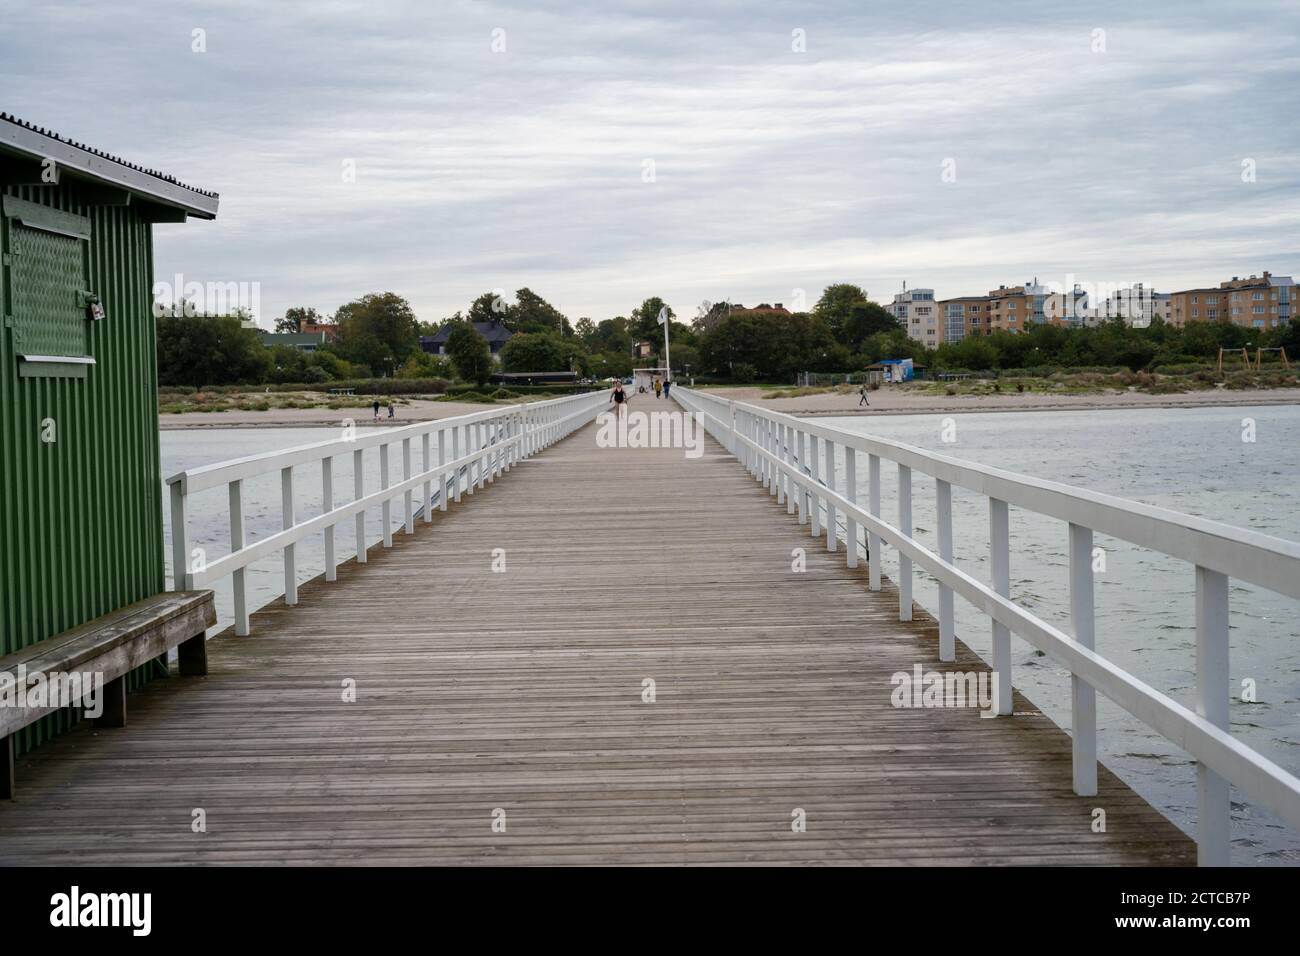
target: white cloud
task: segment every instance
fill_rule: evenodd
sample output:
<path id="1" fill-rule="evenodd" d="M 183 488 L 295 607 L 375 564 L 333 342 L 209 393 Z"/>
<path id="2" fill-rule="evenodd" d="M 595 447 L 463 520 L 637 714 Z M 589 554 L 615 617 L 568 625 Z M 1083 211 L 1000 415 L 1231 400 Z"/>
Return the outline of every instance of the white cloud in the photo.
<path id="1" fill-rule="evenodd" d="M 219 220 L 158 229 L 158 274 L 262 282 L 263 321 L 295 303 L 331 309 L 363 292 L 390 289 L 410 297 L 422 318 L 439 319 L 487 288 L 530 286 L 573 316 L 623 314 L 648 295 L 661 294 L 685 313 L 703 298 L 777 301 L 836 280 L 856 281 L 885 298 L 905 280 L 954 296 L 1033 276 L 1146 276 L 1165 289 L 1268 268 L 1288 272 L 1297 254 L 1295 95 L 1300 79 L 1295 8 L 1258 2 L 1229 17 L 1181 4 L 1011 4 L 996 18 L 979 5 L 776 4 L 758 15 L 740 4 L 632 4 L 627 13 L 585 1 L 539 11 L 488 3 L 333 3 L 300 8 L 189 3 L 29 5 L 0 0 L 6 31 L 0 39 L 0 107 L 223 194 Z M 190 53 L 190 30 L 207 29 L 208 53 Z M 490 52 L 490 30 L 507 30 L 507 54 Z M 1240 182 L 1241 158 L 1258 162 L 1258 182 Z M 808 53 L 790 52 L 790 30 L 807 31 Z M 1095 27 L 1106 29 L 1107 52 L 1090 51 Z M 957 182 L 941 182 L 940 163 L 955 159 Z M 356 160 L 357 182 L 342 182 L 342 160 Z M 644 159 L 655 161 L 656 182 L 641 182 Z"/>

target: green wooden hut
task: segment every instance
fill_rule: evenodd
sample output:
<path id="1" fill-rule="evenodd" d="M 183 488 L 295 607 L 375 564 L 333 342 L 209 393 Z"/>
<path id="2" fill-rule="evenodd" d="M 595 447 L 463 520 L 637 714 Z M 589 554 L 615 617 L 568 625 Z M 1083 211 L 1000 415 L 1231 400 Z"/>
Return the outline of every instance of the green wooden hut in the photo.
<path id="1" fill-rule="evenodd" d="M 165 589 L 158 425 L 152 247 L 153 223 L 215 218 L 219 197 L 0 113 L 0 434 L 0 656 L 13 653 Z M 38 720 L 14 736 L 20 753 L 78 719 L 69 709 Z M 148 678 L 152 664 L 130 673 L 131 687 Z"/>

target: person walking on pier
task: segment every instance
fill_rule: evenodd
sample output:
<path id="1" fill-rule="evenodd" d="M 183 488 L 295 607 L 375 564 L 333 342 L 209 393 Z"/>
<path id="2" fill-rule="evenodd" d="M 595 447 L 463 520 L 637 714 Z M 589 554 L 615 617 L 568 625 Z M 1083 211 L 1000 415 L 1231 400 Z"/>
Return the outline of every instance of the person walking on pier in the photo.
<path id="1" fill-rule="evenodd" d="M 663 395 L 665 399 L 669 398 L 669 393 L 671 384 L 671 380 L 665 379 L 663 383 Z"/>
<path id="2" fill-rule="evenodd" d="M 627 400 L 621 380 L 614 387 L 611 397 L 611 403 L 615 405 L 616 416 L 623 416 L 623 407 Z"/>
<path id="3" fill-rule="evenodd" d="M 662 397 L 662 384 L 660 379 L 656 376 L 653 381 L 653 385 L 657 400 Z"/>

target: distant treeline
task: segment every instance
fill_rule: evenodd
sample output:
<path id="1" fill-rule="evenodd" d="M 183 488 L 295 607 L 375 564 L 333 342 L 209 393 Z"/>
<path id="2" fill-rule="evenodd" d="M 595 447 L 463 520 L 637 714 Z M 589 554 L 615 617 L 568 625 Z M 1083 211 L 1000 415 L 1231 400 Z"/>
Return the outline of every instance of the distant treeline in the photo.
<path id="1" fill-rule="evenodd" d="M 573 371 L 593 378 L 630 375 L 634 366 L 662 365 L 663 327 L 657 322 L 664 300 L 652 296 L 625 315 L 597 322 L 583 316 L 574 323 L 526 287 L 510 302 L 491 292 L 478 297 L 467 310 L 436 323 L 419 323 L 408 301 L 393 293 L 374 293 L 340 307 L 332 318 L 336 340 L 308 353 L 285 346 L 264 347 L 256 330 L 242 328 L 238 318 L 164 316 L 158 320 L 159 383 L 166 386 L 281 384 L 330 385 L 378 379 L 455 380 L 482 386 L 494 368 L 486 342 L 472 330 L 471 322 L 499 321 L 515 334 L 500 351 L 502 371 Z M 1223 322 L 1197 322 L 1178 327 L 1156 320 L 1147 328 L 1132 328 L 1117 318 L 1086 329 L 1036 324 L 1019 333 L 995 332 L 929 348 L 910 338 L 893 315 L 854 285 L 843 283 L 827 287 L 811 311 L 791 313 L 763 305 L 750 310 L 728 305 L 704 308 L 688 323 L 678 321 L 669 307 L 672 368 L 711 380 L 793 382 L 798 372 L 853 372 L 886 358 L 909 358 L 936 371 L 1050 368 L 1124 367 L 1134 371 L 1183 366 L 1200 367 L 1217 359 L 1220 349 L 1285 347 L 1290 357 L 1300 356 L 1300 320 L 1267 332 Z M 455 323 L 444 357 L 427 354 L 420 347 L 420 336 L 432 334 L 447 322 Z M 291 309 L 275 326 L 281 332 L 328 320 L 311 308 Z M 632 359 L 634 343 L 648 343 L 648 354 Z"/>

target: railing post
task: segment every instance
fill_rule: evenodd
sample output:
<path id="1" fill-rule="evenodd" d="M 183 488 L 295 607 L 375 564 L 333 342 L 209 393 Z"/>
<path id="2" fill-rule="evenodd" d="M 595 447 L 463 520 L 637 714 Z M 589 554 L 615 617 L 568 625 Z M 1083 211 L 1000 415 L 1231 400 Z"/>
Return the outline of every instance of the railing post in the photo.
<path id="1" fill-rule="evenodd" d="M 509 471 L 513 463 L 516 451 L 514 440 L 517 433 L 517 423 L 518 411 L 512 411 L 507 416 L 505 424 L 505 447 L 503 457 L 503 471 Z"/>
<path id="2" fill-rule="evenodd" d="M 1095 630 L 1094 581 L 1092 569 L 1093 534 L 1091 529 L 1070 522 L 1068 530 L 1071 618 L 1075 641 L 1090 650 L 1095 648 Z M 1073 787 L 1076 795 L 1089 796 L 1097 794 L 1096 690 L 1076 675 L 1071 674 Z"/>
<path id="3" fill-rule="evenodd" d="M 790 471 L 793 466 L 793 456 L 791 446 L 795 433 L 792 427 L 787 424 L 782 426 L 782 459 L 786 466 L 784 474 L 785 501 L 787 514 L 794 514 L 796 509 L 795 498 L 799 492 L 799 487 L 794 481 Z"/>
<path id="4" fill-rule="evenodd" d="M 899 619 L 904 622 L 911 621 L 913 616 L 913 575 L 912 560 L 900 548 L 898 553 L 899 569 L 899 578 L 897 582 L 899 603 Z M 900 532 L 909 538 L 913 535 L 912 512 L 912 493 L 911 468 L 899 463 L 898 468 L 898 509 Z"/>
<path id="5" fill-rule="evenodd" d="M 404 493 L 404 530 L 407 535 L 413 534 L 414 530 L 413 507 L 413 491 L 408 487 Z M 410 437 L 403 439 L 402 445 L 403 467 L 403 481 L 409 481 L 412 476 L 411 468 L 412 464 Z"/>
<path id="6" fill-rule="evenodd" d="M 173 567 L 173 591 L 185 591 L 189 557 L 188 552 L 185 506 L 185 495 L 183 489 L 183 479 L 173 482 L 170 486 L 170 500 Z"/>
<path id="7" fill-rule="evenodd" d="M 874 518 L 880 518 L 881 485 L 880 476 L 880 459 L 878 455 L 868 453 L 868 513 Z M 869 589 L 878 592 L 881 588 L 881 538 L 873 531 L 868 529 L 867 539 L 868 549 Z"/>
<path id="8" fill-rule="evenodd" d="M 805 445 L 805 433 L 795 428 L 793 432 L 792 464 L 802 479 L 804 463 L 806 458 L 804 449 Z M 808 509 L 808 494 L 802 480 L 795 484 L 794 488 L 797 500 L 798 519 L 801 526 L 809 522 Z"/>
<path id="9" fill-rule="evenodd" d="M 228 484 L 229 511 L 230 519 L 230 540 L 232 553 L 241 550 L 245 544 L 242 498 L 242 480 L 235 480 Z M 249 616 L 247 606 L 245 568 L 240 567 L 232 573 L 233 607 L 236 636 L 247 636 L 250 632 Z"/>
<path id="10" fill-rule="evenodd" d="M 1009 529 L 1008 506 L 1006 502 L 995 498 L 990 498 L 990 553 L 993 590 L 999 595 L 1009 598 Z M 992 663 L 996 693 L 996 712 L 999 716 L 1012 714 L 1012 694 L 1009 628 L 993 619 L 992 626 Z"/>
<path id="11" fill-rule="evenodd" d="M 944 480 L 936 478 L 936 501 L 938 546 L 940 559 L 949 564 L 953 564 L 953 532 L 951 484 Z M 950 662 L 955 660 L 954 594 L 951 588 L 939 583 L 939 661 Z"/>
<path id="12" fill-rule="evenodd" d="M 834 506 L 830 494 L 828 493 L 826 499 L 826 550 L 832 554 L 837 549 L 837 510 Z M 830 493 L 835 491 L 836 487 L 835 458 L 835 443 L 829 439 L 823 441 L 825 460 L 825 483 Z"/>
<path id="13" fill-rule="evenodd" d="M 356 563 L 366 563 L 368 557 L 366 544 L 365 513 L 363 508 L 356 513 L 355 518 L 356 548 Z M 353 453 L 354 489 L 354 500 L 359 500 L 364 497 L 364 470 L 363 449 L 357 448 Z"/>
<path id="14" fill-rule="evenodd" d="M 438 464 L 440 469 L 447 464 L 447 429 L 439 429 L 438 434 Z M 449 493 L 447 489 L 447 475 L 445 471 L 440 471 L 439 484 L 440 497 L 439 502 L 439 509 L 444 512 L 448 510 L 448 503 Z"/>
<path id="15" fill-rule="evenodd" d="M 471 480 L 469 491 L 472 495 L 477 488 L 481 487 L 483 482 L 483 458 L 477 454 L 484 447 L 482 423 L 475 422 L 473 426 L 472 452 L 475 456 L 470 472 Z"/>
<path id="16" fill-rule="evenodd" d="M 422 471 L 427 474 L 432 469 L 431 456 L 431 434 L 428 430 L 422 434 Z M 427 479 L 423 487 L 423 504 L 422 511 L 425 523 L 432 522 L 432 501 L 431 497 L 432 481 Z"/>
<path id="17" fill-rule="evenodd" d="M 452 429 L 452 457 L 453 461 L 459 460 L 461 456 L 461 430 L 463 426 L 459 425 L 455 425 Z M 462 493 L 462 483 L 459 468 L 453 472 L 454 500 L 460 504 Z"/>
<path id="18" fill-rule="evenodd" d="M 777 431 L 776 425 L 769 420 L 766 424 L 766 444 L 767 450 L 772 457 L 768 459 L 767 464 L 769 479 L 769 493 L 777 498 L 777 504 L 781 502 L 780 487 L 781 472 L 776 461 L 778 448 Z"/>
<path id="19" fill-rule="evenodd" d="M 810 532 L 813 537 L 821 536 L 821 500 L 819 484 L 820 478 L 820 442 L 817 436 L 809 433 L 810 445 L 808 460 L 809 475 L 815 494 L 810 503 L 810 515 L 811 523 Z"/>
<path id="20" fill-rule="evenodd" d="M 1226 575 L 1201 566 L 1196 566 L 1196 647 L 1197 713 L 1215 726 L 1227 731 L 1229 726 L 1229 583 Z M 1230 866 L 1230 810 L 1228 781 L 1201 763 L 1197 763 L 1198 816 L 1197 821 L 1197 859 L 1200 866 Z"/>
<path id="21" fill-rule="evenodd" d="M 850 503 L 857 505 L 856 450 L 846 443 L 844 447 L 845 459 L 845 496 Z M 858 526 L 857 519 L 851 514 L 846 512 L 846 563 L 848 568 L 856 568 L 858 564 Z"/>
<path id="22" fill-rule="evenodd" d="M 738 457 L 736 422 L 736 409 L 734 401 L 729 401 L 730 419 L 729 450 L 733 456 Z"/>
<path id="23" fill-rule="evenodd" d="M 324 529 L 325 565 L 325 578 L 328 583 L 336 580 L 335 527 L 331 524 Z M 322 475 L 322 510 L 324 514 L 333 511 L 332 457 L 327 456 L 321 459 Z"/>
<path id="24" fill-rule="evenodd" d="M 391 520 L 391 499 L 385 496 L 382 500 L 381 507 L 382 533 L 382 541 L 384 548 L 392 547 Z M 380 482 L 381 490 L 387 490 L 390 485 L 389 453 L 390 445 L 386 442 L 379 446 L 380 458 Z"/>
<path id="25" fill-rule="evenodd" d="M 296 522 L 293 479 L 293 466 L 288 466 L 281 469 L 282 487 L 282 529 L 292 528 Z M 297 604 L 295 544 L 287 544 L 283 552 L 285 591 L 285 604 L 290 607 Z"/>
<path id="26" fill-rule="evenodd" d="M 776 490 L 777 504 L 781 505 L 786 503 L 788 499 L 788 488 L 786 471 L 782 466 L 785 461 L 785 425 L 781 423 L 773 423 L 772 451 L 776 455 L 777 465 L 775 469 L 776 479 Z"/>

